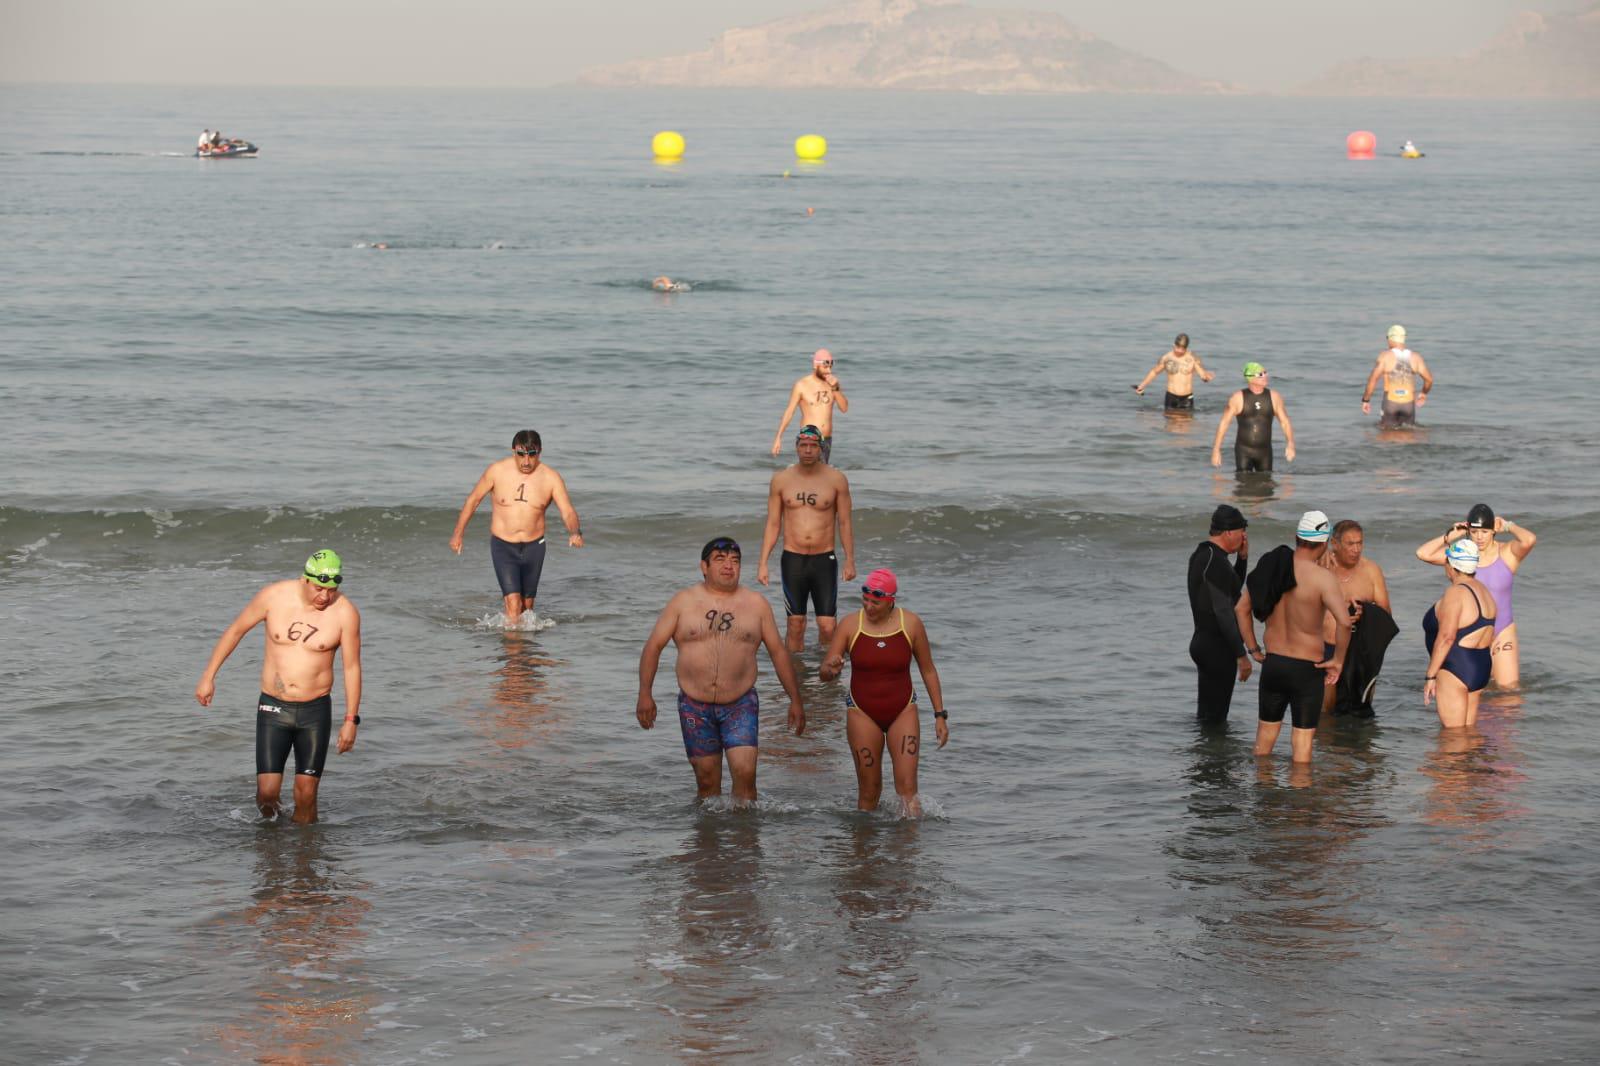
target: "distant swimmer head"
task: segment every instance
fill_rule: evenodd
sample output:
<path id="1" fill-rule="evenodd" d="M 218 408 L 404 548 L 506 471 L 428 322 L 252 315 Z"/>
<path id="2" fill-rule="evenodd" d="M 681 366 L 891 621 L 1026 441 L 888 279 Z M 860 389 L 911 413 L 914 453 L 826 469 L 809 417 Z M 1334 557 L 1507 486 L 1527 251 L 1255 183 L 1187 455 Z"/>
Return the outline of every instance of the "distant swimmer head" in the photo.
<path id="1" fill-rule="evenodd" d="M 656 277 L 652 281 L 652 287 L 657 291 L 668 292 L 673 291 L 673 282 L 671 278 L 665 275 Z"/>
<path id="2" fill-rule="evenodd" d="M 1469 538 L 1460 538 L 1450 544 L 1446 552 L 1446 556 L 1449 566 L 1463 574 L 1470 575 L 1475 573 L 1479 564 L 1480 553 L 1475 543 Z"/>
<path id="3" fill-rule="evenodd" d="M 711 539 L 703 546 L 700 558 L 702 562 L 708 562 L 714 554 L 730 555 L 736 558 L 742 558 L 740 546 L 734 538 L 722 536 Z"/>
<path id="4" fill-rule="evenodd" d="M 897 578 L 893 572 L 885 567 L 873 571 L 866 577 L 862 589 L 864 597 L 871 599 L 884 600 L 892 600 L 897 596 L 898 588 Z"/>
<path id="5" fill-rule="evenodd" d="M 834 363 L 834 358 L 832 354 L 828 349 L 823 348 L 818 350 L 814 353 L 813 360 L 813 368 L 832 367 Z"/>
<path id="6" fill-rule="evenodd" d="M 1390 326 L 1387 332 L 1387 339 L 1392 342 L 1398 342 L 1405 343 L 1408 334 L 1402 325 L 1397 324 Z"/>
<path id="7" fill-rule="evenodd" d="M 1245 364 L 1243 368 L 1243 376 L 1248 381 L 1253 379 L 1266 377 L 1268 372 L 1264 366 L 1258 362 L 1251 361 Z"/>
<path id="8" fill-rule="evenodd" d="M 1185 333 L 1179 333 L 1174 341 L 1174 348 L 1181 351 L 1185 350 L 1189 347 L 1190 341 L 1189 335 Z"/>
<path id="9" fill-rule="evenodd" d="M 1298 540 L 1313 544 L 1325 544 L 1331 536 L 1332 526 L 1328 516 L 1320 510 L 1312 510 L 1303 514 L 1298 523 L 1296 534 Z"/>
<path id="10" fill-rule="evenodd" d="M 1215 510 L 1211 518 L 1210 531 L 1212 535 L 1246 529 L 1248 525 L 1247 519 L 1239 509 L 1231 505 L 1221 504 Z"/>
<path id="11" fill-rule="evenodd" d="M 1467 525 L 1469 529 L 1486 529 L 1493 530 L 1496 522 L 1496 517 L 1490 506 L 1484 503 L 1479 503 L 1472 507 L 1467 517 Z"/>
<path id="12" fill-rule="evenodd" d="M 329 589 L 337 588 L 342 582 L 342 559 L 335 551 L 324 549 L 316 552 L 307 559 L 304 569 L 304 578 L 321 587 Z"/>

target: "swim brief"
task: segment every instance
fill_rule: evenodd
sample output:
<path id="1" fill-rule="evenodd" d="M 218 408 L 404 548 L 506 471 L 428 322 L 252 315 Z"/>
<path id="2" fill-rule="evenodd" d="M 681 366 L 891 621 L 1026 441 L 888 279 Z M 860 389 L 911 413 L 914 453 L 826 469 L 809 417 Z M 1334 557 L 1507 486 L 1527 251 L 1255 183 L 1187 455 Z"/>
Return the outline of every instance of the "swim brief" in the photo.
<path id="1" fill-rule="evenodd" d="M 510 542 L 491 535 L 490 542 L 491 558 L 502 595 L 519 594 L 530 599 L 535 599 L 546 553 L 546 541 L 543 536 L 532 542 Z"/>
<path id="2" fill-rule="evenodd" d="M 1164 398 L 1164 410 L 1194 410 L 1194 398 L 1192 394 L 1180 396 L 1166 391 Z"/>
<path id="3" fill-rule="evenodd" d="M 1322 702 L 1325 674 L 1310 661 L 1269 653 L 1264 661 L 1259 688 L 1259 721 L 1270 723 L 1281 723 L 1286 707 L 1292 711 L 1292 724 L 1294 729 L 1314 729 L 1318 725 Z"/>
<path id="4" fill-rule="evenodd" d="M 1416 406 L 1415 402 L 1397 403 L 1385 398 L 1382 402 L 1382 413 L 1379 424 L 1380 428 L 1398 428 L 1416 425 Z"/>
<path id="5" fill-rule="evenodd" d="M 296 775 L 321 776 L 327 752 L 331 730 L 331 693 L 313 700 L 301 702 L 284 701 L 263 692 L 258 699 L 256 747 L 257 774 L 283 774 L 291 748 L 295 754 Z"/>
<path id="6" fill-rule="evenodd" d="M 831 618 L 836 616 L 838 570 L 835 552 L 829 552 L 807 555 L 784 550 L 780 558 L 780 573 L 788 616 L 805 616 L 808 597 L 818 618 Z"/>
<path id="7" fill-rule="evenodd" d="M 686 752 L 690 759 L 720 755 L 726 748 L 758 747 L 759 699 L 753 686 L 749 691 L 731 704 L 713 704 L 694 700 L 680 690 L 678 697 L 678 711 Z"/>

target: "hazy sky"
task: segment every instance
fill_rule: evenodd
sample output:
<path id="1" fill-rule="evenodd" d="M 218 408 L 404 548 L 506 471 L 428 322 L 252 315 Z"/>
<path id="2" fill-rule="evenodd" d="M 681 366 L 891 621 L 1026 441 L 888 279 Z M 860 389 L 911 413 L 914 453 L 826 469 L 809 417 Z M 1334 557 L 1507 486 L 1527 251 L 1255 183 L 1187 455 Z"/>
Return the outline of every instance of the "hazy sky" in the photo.
<path id="1" fill-rule="evenodd" d="M 0 0 L 0 81 L 95 82 L 164 84 L 538 86 L 570 81 L 587 65 L 700 50 L 722 29 L 832 6 L 829 0 L 590 0 L 582 6 L 569 0 Z M 1308 80 L 1336 61 L 1366 55 L 1385 58 L 1456 55 L 1479 47 L 1517 10 L 1571 11 L 1594 0 L 973 0 L 973 6 L 1054 11 L 1100 37 L 1197 75 L 1271 91 Z"/>

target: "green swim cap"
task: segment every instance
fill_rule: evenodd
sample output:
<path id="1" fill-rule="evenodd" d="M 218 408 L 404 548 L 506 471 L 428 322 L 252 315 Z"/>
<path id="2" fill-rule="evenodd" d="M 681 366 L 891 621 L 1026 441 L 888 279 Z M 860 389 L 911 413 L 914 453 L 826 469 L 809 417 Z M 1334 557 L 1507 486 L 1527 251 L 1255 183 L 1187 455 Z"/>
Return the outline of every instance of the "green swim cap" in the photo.
<path id="1" fill-rule="evenodd" d="M 307 559 L 304 570 L 305 577 L 324 588 L 333 588 L 342 583 L 342 560 L 336 552 L 324 549 L 316 552 Z"/>
<path id="2" fill-rule="evenodd" d="M 1267 373 L 1266 369 L 1262 364 L 1253 361 L 1245 364 L 1243 368 L 1243 376 L 1247 380 Z"/>

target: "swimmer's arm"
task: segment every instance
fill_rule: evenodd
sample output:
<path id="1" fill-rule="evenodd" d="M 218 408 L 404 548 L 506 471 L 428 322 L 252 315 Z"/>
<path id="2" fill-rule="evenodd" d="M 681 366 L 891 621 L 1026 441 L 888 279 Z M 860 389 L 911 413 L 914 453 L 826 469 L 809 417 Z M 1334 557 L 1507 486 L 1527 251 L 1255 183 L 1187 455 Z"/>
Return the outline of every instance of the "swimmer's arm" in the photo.
<path id="1" fill-rule="evenodd" d="M 484 473 L 469 494 L 459 514 L 450 542 L 450 548 L 458 554 L 462 552 L 462 541 L 465 530 L 473 514 L 484 498 L 492 489 L 494 482 L 492 465 Z"/>
<path id="2" fill-rule="evenodd" d="M 761 615 L 761 639 L 766 648 L 775 672 L 789 699 L 788 722 L 789 728 L 798 736 L 803 734 L 806 722 L 799 682 L 790 654 L 784 646 L 778 630 L 774 613 L 768 603 Z"/>
<path id="3" fill-rule="evenodd" d="M 1421 396 L 1426 396 L 1433 386 L 1433 378 L 1425 362 L 1419 354 L 1414 361 L 1414 371 L 1422 380 Z"/>
<path id="4" fill-rule="evenodd" d="M 554 482 L 552 490 L 552 498 L 559 510 L 569 535 L 569 546 L 582 548 L 584 544 L 579 516 L 571 502 L 563 478 L 552 471 Z"/>
<path id="5" fill-rule="evenodd" d="M 1260 644 L 1256 638 L 1250 593 L 1247 587 L 1243 592 L 1240 599 L 1234 606 L 1233 611 L 1238 632 L 1241 634 L 1247 654 L 1254 656 L 1259 660 L 1264 658 Z"/>
<path id="6" fill-rule="evenodd" d="M 1506 546 L 1511 555 L 1520 562 L 1533 548 L 1537 541 L 1536 535 L 1531 531 L 1509 520 L 1503 520 L 1502 530 L 1511 533 L 1515 540 Z"/>
<path id="7" fill-rule="evenodd" d="M 1321 596 L 1323 607 L 1334 618 L 1336 635 L 1335 648 L 1332 658 L 1318 664 L 1326 669 L 1325 684 L 1335 684 L 1342 669 L 1351 634 L 1351 622 L 1346 604 L 1339 589 L 1338 581 L 1331 573 L 1325 572 L 1321 575 Z"/>
<path id="8" fill-rule="evenodd" d="M 834 399 L 834 405 L 840 413 L 848 413 L 848 401 L 842 389 L 842 386 L 835 377 L 830 382 L 830 388 L 833 393 Z"/>
<path id="9" fill-rule="evenodd" d="M 932 656 L 931 647 L 925 628 L 920 617 L 908 613 L 907 627 L 910 631 L 913 653 L 916 659 L 923 682 L 934 712 L 944 711 L 944 701 L 941 682 Z"/>
<path id="10" fill-rule="evenodd" d="M 1214 379 L 1215 374 L 1207 370 L 1203 365 L 1199 357 L 1193 356 L 1196 370 L 1203 381 L 1208 382 Z"/>
<path id="11" fill-rule="evenodd" d="M 783 518 L 783 498 L 778 495 L 778 475 L 773 473 L 771 482 L 767 487 L 767 524 L 761 528 L 761 560 L 756 565 L 756 580 L 765 585 L 767 581 L 767 556 L 772 555 L 772 549 L 778 546 L 778 526 Z"/>
<path id="12" fill-rule="evenodd" d="M 1283 429 L 1285 437 L 1285 457 L 1287 461 L 1293 461 L 1296 454 L 1293 429 L 1281 394 L 1275 391 L 1273 395 L 1274 409 Z"/>
<path id="13" fill-rule="evenodd" d="M 1439 566 L 1445 565 L 1448 546 L 1451 542 L 1466 535 L 1464 524 L 1458 523 L 1445 534 L 1427 541 L 1416 550 L 1415 555 L 1420 561 Z"/>
<path id="14" fill-rule="evenodd" d="M 1382 373 L 1382 362 L 1380 357 L 1370 374 L 1364 387 L 1362 399 L 1363 413 L 1370 413 L 1370 402 Z"/>
<path id="15" fill-rule="evenodd" d="M 1458 629 L 1459 599 L 1451 603 L 1451 595 L 1459 585 L 1446 592 L 1445 600 L 1449 609 L 1436 611 L 1438 626 L 1434 647 L 1426 672 L 1427 678 L 1436 678 L 1456 640 Z"/>
<path id="16" fill-rule="evenodd" d="M 1373 602 L 1387 612 L 1392 612 L 1386 580 L 1381 569 L 1374 564 L 1373 591 Z"/>
<path id="17" fill-rule="evenodd" d="M 845 650 L 849 640 L 859 629 L 859 616 L 852 614 L 836 627 L 819 671 L 819 678 L 825 682 L 832 681 L 842 673 Z"/>
<path id="18" fill-rule="evenodd" d="M 780 453 L 783 435 L 801 401 L 801 387 L 798 383 L 793 387 L 787 406 L 781 419 L 775 435 L 771 451 L 774 456 Z"/>
<path id="19" fill-rule="evenodd" d="M 837 495 L 836 502 L 840 540 L 845 556 L 845 564 L 842 577 L 847 581 L 853 580 L 856 574 L 853 526 L 852 502 L 847 478 L 840 475 L 841 485 Z"/>
<path id="20" fill-rule="evenodd" d="M 353 719 L 358 716 L 362 689 L 360 614 L 351 604 L 351 620 L 341 635 L 340 652 L 343 662 L 343 679 L 346 707 L 346 714 L 338 736 L 337 749 L 341 755 L 353 747 L 356 737 L 357 725 Z"/>
<path id="21" fill-rule="evenodd" d="M 1142 395 L 1143 391 L 1155 378 L 1161 371 L 1165 357 L 1164 355 L 1147 374 L 1139 384 L 1133 387 L 1135 392 Z"/>
<path id="22" fill-rule="evenodd" d="M 214 695 L 215 678 L 221 667 L 247 633 L 256 625 L 264 621 L 267 615 L 267 589 L 263 588 L 251 600 L 235 619 L 225 629 L 219 638 L 203 671 L 195 692 L 197 700 L 202 706 L 209 706 Z"/>
<path id="23" fill-rule="evenodd" d="M 680 610 L 681 594 L 674 596 L 660 614 L 642 649 L 639 667 L 639 692 L 636 707 L 636 715 L 642 728 L 650 730 L 655 722 L 657 711 L 652 692 L 653 685 L 659 666 L 660 658 L 676 627 Z"/>
<path id="24" fill-rule="evenodd" d="M 1212 461 L 1214 466 L 1220 465 L 1220 451 L 1225 434 L 1230 423 L 1242 409 L 1242 400 L 1236 392 L 1226 406 L 1220 419 L 1213 443 L 1213 451 Z"/>

